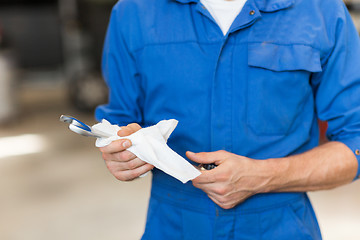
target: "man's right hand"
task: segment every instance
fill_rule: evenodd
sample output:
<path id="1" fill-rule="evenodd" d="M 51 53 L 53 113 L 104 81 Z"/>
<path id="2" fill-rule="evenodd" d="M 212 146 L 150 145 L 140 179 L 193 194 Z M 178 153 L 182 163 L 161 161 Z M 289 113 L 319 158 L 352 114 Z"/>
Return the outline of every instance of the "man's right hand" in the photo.
<path id="1" fill-rule="evenodd" d="M 128 139 L 123 139 L 114 141 L 110 144 L 104 147 L 99 148 L 102 153 L 102 156 L 105 161 L 107 167 L 113 176 L 119 180 L 124 181 L 130 181 L 140 176 L 153 169 L 154 166 L 143 161 L 131 152 L 126 150 L 128 148 L 132 145 L 131 141 Z M 141 129 L 140 125 L 133 123 L 121 128 L 118 132 L 119 137 L 125 137 L 130 135 Z"/>

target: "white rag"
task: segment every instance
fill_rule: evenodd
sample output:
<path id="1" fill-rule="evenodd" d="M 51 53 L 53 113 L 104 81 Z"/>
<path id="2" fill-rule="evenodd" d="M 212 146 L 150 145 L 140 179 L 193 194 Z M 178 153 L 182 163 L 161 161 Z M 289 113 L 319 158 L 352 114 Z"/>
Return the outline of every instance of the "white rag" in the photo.
<path id="1" fill-rule="evenodd" d="M 120 139 L 128 139 L 132 141 L 132 146 L 126 149 L 136 155 L 140 159 L 152 165 L 184 183 L 195 178 L 201 174 L 195 167 L 178 154 L 171 149 L 166 143 L 170 135 L 176 127 L 178 123 L 178 121 L 174 119 L 161 121 L 155 125 L 145 128 L 143 128 L 136 132 L 126 137 L 118 137 L 117 132 L 121 129 L 119 126 L 110 124 L 107 120 L 103 119 L 100 123 L 95 124 L 92 128 L 95 132 L 98 131 L 105 133 L 111 137 L 98 138 L 96 142 L 96 147 L 103 147 L 111 143 L 112 141 Z"/>

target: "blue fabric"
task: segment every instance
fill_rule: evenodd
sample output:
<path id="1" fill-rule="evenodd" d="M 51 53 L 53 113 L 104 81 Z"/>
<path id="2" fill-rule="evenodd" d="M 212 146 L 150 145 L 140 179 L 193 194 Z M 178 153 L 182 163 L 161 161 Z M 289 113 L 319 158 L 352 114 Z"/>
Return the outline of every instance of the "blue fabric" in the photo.
<path id="1" fill-rule="evenodd" d="M 136 122 L 144 126 L 156 124 L 160 120 L 174 118 L 180 122 L 168 141 L 169 146 L 183 157 L 188 149 L 194 152 L 224 150 L 259 160 L 286 156 L 306 151 L 318 145 L 319 135 L 317 119 L 328 121 L 329 128 L 327 134 L 330 139 L 342 142 L 355 152 L 360 148 L 360 51 L 359 38 L 344 4 L 339 0 L 248 0 L 225 36 L 209 13 L 198 0 L 121 0 L 113 9 L 104 48 L 103 63 L 104 77 L 110 89 L 108 104 L 100 106 L 95 110 L 98 121 L 103 118 L 120 125 Z M 304 193 L 272 193 L 255 196 L 231 210 L 228 218 L 217 221 L 213 216 L 214 211 L 209 211 L 206 217 L 195 213 L 194 209 L 185 206 L 204 204 L 204 209 L 215 209 L 216 205 L 190 183 L 184 184 L 158 170 L 154 170 L 152 195 L 149 210 L 149 219 L 155 218 L 147 223 L 144 239 L 174 239 L 178 236 L 193 236 L 205 234 L 201 230 L 204 226 L 220 228 L 224 225 L 240 230 L 229 235 L 229 239 L 292 239 L 293 233 L 304 226 L 309 239 L 320 239 L 317 223 Z M 263 212 L 257 211 L 256 215 L 243 215 L 237 210 L 248 206 L 252 209 L 259 209 L 268 203 L 282 203 Z M 157 231 L 161 228 L 168 229 L 163 238 L 151 237 L 147 232 Z M 165 195 L 174 196 L 176 207 L 171 207 L 171 197 L 160 200 L 154 196 Z M 293 200 L 294 195 L 299 196 L 299 200 Z M 276 222 L 271 218 L 276 213 Z M 299 214 L 300 209 L 307 214 Z"/>
<path id="2" fill-rule="evenodd" d="M 156 174 L 153 182 L 145 232 L 142 239 L 144 240 L 153 239 L 179 239 L 190 240 L 197 239 L 202 240 L 215 239 L 219 240 L 228 239 L 246 239 L 250 240 L 263 239 L 321 239 L 321 236 L 314 212 L 306 194 L 298 193 L 259 194 L 232 209 L 224 210 L 216 205 L 201 192 L 191 192 L 186 189 L 175 189 L 161 179 L 164 175 Z"/>

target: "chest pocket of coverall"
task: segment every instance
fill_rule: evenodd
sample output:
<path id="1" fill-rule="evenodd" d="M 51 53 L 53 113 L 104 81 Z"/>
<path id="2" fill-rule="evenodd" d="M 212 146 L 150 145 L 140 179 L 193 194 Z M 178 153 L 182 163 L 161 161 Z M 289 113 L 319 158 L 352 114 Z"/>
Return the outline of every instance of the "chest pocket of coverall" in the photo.
<path id="1" fill-rule="evenodd" d="M 312 72 L 321 72 L 320 52 L 312 47 L 304 45 L 281 45 L 264 42 L 262 43 L 249 43 L 248 48 L 248 80 L 247 99 L 248 103 L 247 110 L 247 124 L 255 134 L 262 135 L 285 135 L 290 133 L 298 127 L 302 122 L 309 119 L 302 119 L 310 113 L 304 114 L 304 110 L 313 111 L 313 97 L 310 82 Z"/>

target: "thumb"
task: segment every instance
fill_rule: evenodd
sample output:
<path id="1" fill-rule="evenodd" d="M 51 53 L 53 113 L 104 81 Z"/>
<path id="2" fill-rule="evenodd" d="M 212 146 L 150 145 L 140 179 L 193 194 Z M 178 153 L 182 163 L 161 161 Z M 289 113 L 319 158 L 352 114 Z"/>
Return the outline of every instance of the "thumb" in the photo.
<path id="1" fill-rule="evenodd" d="M 217 152 L 204 152 L 196 153 L 189 151 L 187 151 L 186 154 L 187 157 L 191 160 L 195 162 L 200 163 L 207 164 L 214 163 L 216 164 L 221 159 Z"/>
<path id="2" fill-rule="evenodd" d="M 130 135 L 141 129 L 141 126 L 136 123 L 132 123 L 126 126 L 122 126 L 118 132 L 117 131 L 118 136 L 123 137 L 129 136 Z"/>

